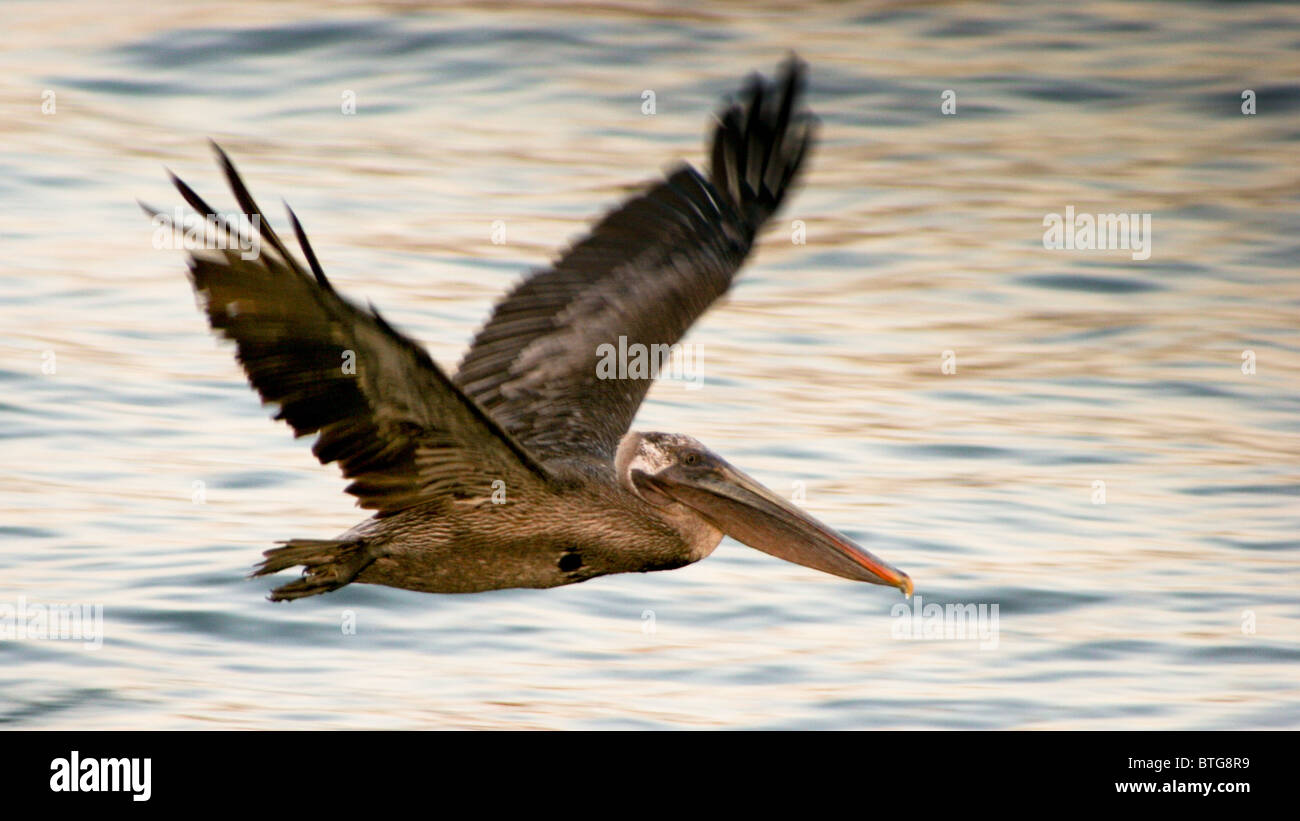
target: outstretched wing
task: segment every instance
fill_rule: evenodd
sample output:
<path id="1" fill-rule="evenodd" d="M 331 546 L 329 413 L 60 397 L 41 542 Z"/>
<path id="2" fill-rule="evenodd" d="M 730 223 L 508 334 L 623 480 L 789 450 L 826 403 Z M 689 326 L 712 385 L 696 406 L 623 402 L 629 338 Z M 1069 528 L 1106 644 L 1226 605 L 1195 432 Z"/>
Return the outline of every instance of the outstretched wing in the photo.
<path id="1" fill-rule="evenodd" d="M 726 290 L 751 249 L 758 229 L 781 205 L 811 143 L 813 117 L 797 105 L 804 81 L 804 65 L 791 57 L 774 83 L 752 76 L 741 100 L 720 113 L 714 134 L 709 177 L 685 165 L 605 217 L 552 267 L 531 275 L 498 304 L 462 362 L 454 381 L 539 460 L 583 454 L 610 460 L 648 390 L 651 379 L 603 378 L 597 364 L 612 351 L 677 343 L 693 322 Z"/>
<path id="2" fill-rule="evenodd" d="M 322 463 L 338 462 L 361 506 L 385 515 L 438 497 L 489 497 L 494 479 L 502 479 L 512 486 L 547 480 L 547 472 L 439 369 L 422 347 L 393 328 L 374 311 L 359 307 L 336 292 L 324 274 L 293 211 L 290 220 L 311 270 L 303 267 L 267 223 L 225 153 L 215 149 L 241 209 L 260 236 L 260 253 L 252 259 L 243 259 L 236 240 L 226 244 L 232 250 L 206 250 L 191 254 L 191 279 L 213 328 L 237 344 L 237 357 L 262 400 L 280 405 L 277 418 L 286 420 L 298 436 L 319 433 L 312 450 Z M 233 240 L 241 237 L 248 248 L 256 238 L 221 217 L 183 182 L 172 177 L 186 202 Z M 157 220 L 168 218 L 146 207 Z"/>

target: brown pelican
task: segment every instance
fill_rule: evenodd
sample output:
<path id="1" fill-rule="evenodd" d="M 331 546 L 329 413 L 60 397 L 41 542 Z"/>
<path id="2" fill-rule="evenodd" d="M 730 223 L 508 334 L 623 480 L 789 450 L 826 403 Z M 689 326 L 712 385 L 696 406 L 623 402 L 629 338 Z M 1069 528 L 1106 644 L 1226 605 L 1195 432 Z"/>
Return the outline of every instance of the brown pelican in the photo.
<path id="1" fill-rule="evenodd" d="M 613 573 L 674 569 L 704 558 L 727 536 L 775 556 L 845 578 L 913 591 L 910 578 L 772 492 L 687 435 L 628 431 L 650 379 L 599 378 L 597 360 L 602 344 L 672 345 L 730 285 L 764 225 L 786 198 L 813 139 L 814 118 L 800 103 L 805 66 L 792 56 L 773 83 L 754 74 L 739 97 L 716 116 L 708 175 L 684 163 L 604 217 L 549 268 L 531 274 L 499 302 L 451 379 L 417 343 L 333 288 L 292 209 L 288 215 L 306 264 L 299 261 L 264 218 L 226 154 L 216 146 L 220 164 L 256 238 L 241 221 L 225 220 L 174 174 L 171 178 L 185 200 L 227 239 L 261 243 L 261 252 L 249 259 L 229 245 L 190 254 L 191 280 L 213 329 L 237 344 L 237 356 L 254 388 L 300 436 L 318 434 L 312 450 L 321 463 L 337 462 L 360 506 L 377 512 L 336 539 L 294 539 L 266 552 L 254 577 L 302 565 L 303 576 L 273 590 L 271 600 L 293 600 L 360 582 L 435 593 L 472 592 L 515 587 L 548 588 Z"/>

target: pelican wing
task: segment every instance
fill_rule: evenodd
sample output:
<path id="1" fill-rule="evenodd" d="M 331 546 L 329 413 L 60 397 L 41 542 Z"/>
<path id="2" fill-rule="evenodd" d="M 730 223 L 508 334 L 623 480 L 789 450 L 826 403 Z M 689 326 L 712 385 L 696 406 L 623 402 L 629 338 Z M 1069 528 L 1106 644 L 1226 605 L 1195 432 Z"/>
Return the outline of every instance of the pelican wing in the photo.
<path id="1" fill-rule="evenodd" d="M 497 478 L 513 486 L 546 480 L 547 472 L 443 373 L 421 346 L 392 327 L 372 308 L 368 310 L 341 296 L 327 280 L 295 215 L 289 215 L 311 271 L 303 267 L 266 222 L 225 153 L 216 148 L 222 165 L 240 206 L 260 235 L 261 251 L 254 259 L 244 259 L 238 249 L 194 252 L 190 260 L 191 279 L 213 328 L 237 344 L 237 357 L 263 401 L 280 405 L 277 417 L 288 422 L 297 436 L 319 434 L 312 450 L 322 463 L 338 462 L 361 506 L 385 515 L 438 497 L 487 498 Z M 217 214 L 182 181 L 172 177 L 183 197 L 204 217 Z M 213 220 L 231 239 L 240 235 L 240 227 L 217 216 Z M 167 218 L 146 207 L 155 217 Z"/>
<path id="2" fill-rule="evenodd" d="M 581 455 L 612 459 L 620 437 L 628 430 L 652 379 L 611 376 L 610 358 L 646 352 L 648 357 L 679 341 L 690 326 L 728 288 L 753 245 L 758 230 L 782 203 L 811 143 L 813 118 L 797 105 L 803 84 L 803 65 L 791 57 L 774 83 L 753 75 L 741 99 L 718 114 L 708 178 L 686 164 L 606 216 L 551 267 L 531 275 L 498 304 L 462 362 L 454 381 L 525 447 L 541 459 Z"/>

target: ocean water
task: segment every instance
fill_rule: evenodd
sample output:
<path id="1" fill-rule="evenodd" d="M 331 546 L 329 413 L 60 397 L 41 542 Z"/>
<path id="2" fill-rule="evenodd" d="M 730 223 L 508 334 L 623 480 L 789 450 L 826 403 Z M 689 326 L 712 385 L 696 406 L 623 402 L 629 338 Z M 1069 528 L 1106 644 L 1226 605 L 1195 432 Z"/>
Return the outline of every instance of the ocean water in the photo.
<path id="1" fill-rule="evenodd" d="M 1105 3 L 999 5 L 876 3 L 610 3 L 325 7 L 304 3 L 99 3 L 7 2 L 0 69 L 0 614 L 69 603 L 103 614 L 93 641 L 0 638 L 0 724 L 26 728 L 1300 728 L 1300 7 L 1267 4 Z M 286 605 L 265 601 L 271 581 L 244 578 L 262 551 L 281 538 L 334 536 L 362 518 L 334 468 L 320 466 L 259 401 L 195 307 L 180 251 L 157 248 L 136 199 L 167 209 L 181 202 L 164 175 L 170 167 L 220 208 L 233 208 L 205 140 L 220 141 L 282 230 L 278 197 L 293 204 L 339 289 L 376 305 L 450 369 L 496 298 L 634 188 L 680 158 L 701 163 L 709 114 L 753 69 L 769 73 L 790 49 L 810 63 L 809 103 L 823 123 L 804 183 L 767 234 L 731 294 L 692 329 L 703 385 L 656 384 L 634 427 L 689 433 L 913 576 L 917 599 L 789 565 L 728 540 L 707 561 L 672 572 L 607 577 L 556 590 L 434 596 L 360 585 Z M 1044 217 L 1073 213 L 1151 215 L 1150 252 L 1044 248 Z M 906 635 L 927 616 L 921 605 L 974 606 L 985 634 Z"/>

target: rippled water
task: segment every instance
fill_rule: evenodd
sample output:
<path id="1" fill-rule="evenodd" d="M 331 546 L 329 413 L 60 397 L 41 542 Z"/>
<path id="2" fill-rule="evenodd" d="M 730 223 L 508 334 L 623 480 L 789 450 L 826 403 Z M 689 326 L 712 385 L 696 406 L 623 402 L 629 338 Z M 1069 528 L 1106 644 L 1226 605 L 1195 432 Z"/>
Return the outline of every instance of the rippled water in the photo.
<path id="1" fill-rule="evenodd" d="M 68 641 L 0 640 L 0 722 L 40 728 L 315 727 L 1207 728 L 1300 726 L 1300 163 L 1300 9 L 1285 6 L 1112 3 L 986 7 L 960 4 L 680 5 L 578 3 L 530 10 L 385 7 L 327 11 L 298 3 L 121 4 L 109 19 L 96 3 L 8 3 L 0 70 L 0 355 L 0 602 L 102 604 L 103 647 Z M 678 158 L 701 161 L 706 116 L 750 69 L 768 71 L 792 47 L 812 65 L 810 102 L 824 123 L 809 175 L 729 298 L 691 331 L 706 370 L 703 390 L 658 384 L 636 426 L 691 433 L 774 488 L 805 492 L 805 507 L 910 572 L 924 603 L 998 604 L 998 642 L 895 639 L 897 593 L 806 571 L 727 541 L 710 560 L 672 573 L 609 577 L 559 589 L 441 597 L 363 586 L 284 606 L 264 601 L 269 584 L 243 575 L 275 539 L 333 536 L 361 518 L 337 475 L 271 420 L 195 307 L 179 252 L 156 250 L 134 199 L 172 207 L 164 165 L 231 208 L 204 139 L 214 137 L 230 150 L 262 202 L 291 201 L 340 289 L 374 302 L 451 367 L 495 297 L 638 183 Z M 1044 250 L 1043 216 L 1065 210 L 1152 214 L 1154 252 Z M 507 222 L 508 244 L 490 243 L 492 221 Z M 1257 93 L 1257 115 L 1242 115 L 1242 90 Z M 806 222 L 807 245 L 789 242 L 794 219 Z M 956 92 L 957 115 L 940 113 L 943 91 Z M 645 89 L 656 92 L 656 114 L 641 114 Z M 358 113 L 339 113 L 350 90 Z"/>

